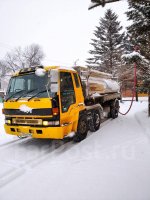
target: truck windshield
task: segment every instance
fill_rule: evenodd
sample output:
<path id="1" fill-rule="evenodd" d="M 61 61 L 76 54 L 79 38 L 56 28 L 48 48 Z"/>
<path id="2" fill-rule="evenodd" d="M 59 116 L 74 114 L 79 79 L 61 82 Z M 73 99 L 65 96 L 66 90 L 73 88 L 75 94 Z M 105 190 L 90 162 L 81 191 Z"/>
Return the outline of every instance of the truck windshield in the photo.
<path id="1" fill-rule="evenodd" d="M 33 74 L 27 74 L 14 77 L 11 78 L 9 84 L 8 89 L 6 95 L 6 99 L 16 98 L 25 97 L 30 97 L 34 96 L 35 97 L 37 96 L 41 98 L 48 97 L 47 91 L 46 90 L 46 86 L 48 82 L 48 76 L 47 72 L 44 76 L 38 76 L 34 74 L 36 73 L 31 73 Z"/>

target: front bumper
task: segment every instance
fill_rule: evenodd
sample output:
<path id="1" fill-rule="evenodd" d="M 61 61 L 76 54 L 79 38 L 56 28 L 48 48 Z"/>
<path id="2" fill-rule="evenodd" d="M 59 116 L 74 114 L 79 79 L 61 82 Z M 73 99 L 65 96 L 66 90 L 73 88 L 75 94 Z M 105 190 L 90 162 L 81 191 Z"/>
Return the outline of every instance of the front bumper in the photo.
<path id="1" fill-rule="evenodd" d="M 39 127 L 23 126 L 13 126 L 5 124 L 4 127 L 7 134 L 15 135 L 20 136 L 23 134 L 25 137 L 26 133 L 28 136 L 29 134 L 34 138 L 41 138 L 58 139 L 63 139 L 66 135 L 70 133 L 72 128 L 72 124 L 68 124 L 67 126 L 59 127 Z"/>

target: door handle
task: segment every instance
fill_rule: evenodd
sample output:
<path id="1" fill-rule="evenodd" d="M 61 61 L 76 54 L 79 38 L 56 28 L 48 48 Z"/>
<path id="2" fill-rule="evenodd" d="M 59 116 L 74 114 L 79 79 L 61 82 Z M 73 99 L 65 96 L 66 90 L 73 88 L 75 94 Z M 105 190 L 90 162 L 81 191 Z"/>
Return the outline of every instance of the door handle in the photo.
<path id="1" fill-rule="evenodd" d="M 79 102 L 78 107 L 83 106 L 84 106 L 84 103 L 80 103 Z"/>
<path id="2" fill-rule="evenodd" d="M 70 113 L 73 109 L 77 109 L 78 107 L 86 105 L 83 103 L 79 103 L 79 104 L 75 106 L 70 109 L 69 113 L 70 115 Z"/>

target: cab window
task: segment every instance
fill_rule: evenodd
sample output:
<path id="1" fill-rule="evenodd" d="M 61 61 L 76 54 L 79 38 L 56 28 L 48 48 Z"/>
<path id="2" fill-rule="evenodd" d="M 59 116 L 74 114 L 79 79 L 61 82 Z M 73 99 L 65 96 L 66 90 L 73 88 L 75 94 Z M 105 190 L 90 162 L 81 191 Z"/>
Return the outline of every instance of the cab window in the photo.
<path id="1" fill-rule="evenodd" d="M 67 72 L 60 72 L 60 94 L 61 98 L 62 112 L 67 112 L 70 106 L 75 103 L 75 95 L 73 83 L 71 73 Z"/>
<path id="2" fill-rule="evenodd" d="M 79 79 L 78 80 L 78 75 L 75 73 L 73 73 L 74 78 L 76 87 L 77 88 L 81 87 L 80 86 Z"/>

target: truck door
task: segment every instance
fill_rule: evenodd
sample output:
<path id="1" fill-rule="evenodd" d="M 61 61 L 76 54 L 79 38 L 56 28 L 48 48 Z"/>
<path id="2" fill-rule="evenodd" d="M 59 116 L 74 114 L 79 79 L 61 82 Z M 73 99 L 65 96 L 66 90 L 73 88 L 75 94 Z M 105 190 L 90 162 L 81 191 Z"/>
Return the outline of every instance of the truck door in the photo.
<path id="1" fill-rule="evenodd" d="M 84 105 L 84 100 L 82 88 L 79 78 L 78 74 L 74 72 L 73 71 L 74 83 L 75 87 L 73 88 L 75 88 L 76 98 L 76 102 L 78 106 L 79 107 L 81 108 L 78 110 L 82 110 Z"/>
<path id="2" fill-rule="evenodd" d="M 67 125 L 72 124 L 72 127 L 74 127 L 74 122 L 75 124 L 78 120 L 79 112 L 79 105 L 78 107 L 79 102 L 77 98 L 78 96 L 76 93 L 76 88 L 73 79 L 73 75 L 71 72 L 67 72 L 61 71 L 60 74 L 60 93 L 61 111 L 61 121 L 60 119 L 62 126 L 63 124 L 67 126 Z"/>

